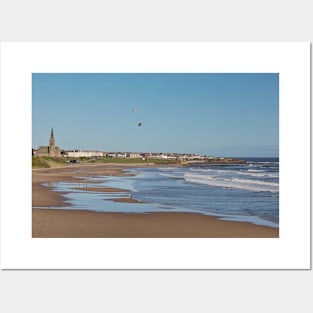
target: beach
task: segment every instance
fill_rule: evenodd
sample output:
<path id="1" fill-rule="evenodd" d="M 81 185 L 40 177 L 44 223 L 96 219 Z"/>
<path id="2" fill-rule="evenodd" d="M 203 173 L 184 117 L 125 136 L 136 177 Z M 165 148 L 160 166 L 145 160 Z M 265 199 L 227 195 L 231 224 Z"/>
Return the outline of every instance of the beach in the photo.
<path id="1" fill-rule="evenodd" d="M 88 165 L 77 164 L 62 167 L 39 169 L 32 169 L 32 238 L 39 238 L 279 238 L 279 229 L 245 222 L 222 221 L 212 216 L 190 213 L 157 212 L 140 214 L 136 213 L 116 213 L 98 212 L 83 210 L 70 210 L 61 208 L 68 206 L 65 193 L 53 191 L 49 184 L 55 182 L 72 182 L 81 185 L 84 190 L 102 193 L 111 192 L 120 192 L 118 188 L 107 187 L 98 189 L 87 187 L 86 179 L 81 177 L 81 172 L 86 177 L 109 176 L 123 176 L 132 175 L 123 171 L 140 165 L 100 164 L 94 164 Z M 129 203 L 141 205 L 138 200 L 131 198 L 115 198 L 111 201 Z M 110 201 L 104 201 L 102 205 L 110 205 Z"/>

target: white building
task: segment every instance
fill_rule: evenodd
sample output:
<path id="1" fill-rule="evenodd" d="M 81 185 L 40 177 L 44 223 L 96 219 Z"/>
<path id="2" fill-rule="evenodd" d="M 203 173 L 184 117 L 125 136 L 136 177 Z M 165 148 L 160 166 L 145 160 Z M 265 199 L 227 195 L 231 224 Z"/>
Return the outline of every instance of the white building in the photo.
<path id="1" fill-rule="evenodd" d="M 102 157 L 106 154 L 103 152 L 99 151 L 81 150 L 70 150 L 65 152 L 65 157 L 71 157 L 75 158 L 82 157 Z"/>

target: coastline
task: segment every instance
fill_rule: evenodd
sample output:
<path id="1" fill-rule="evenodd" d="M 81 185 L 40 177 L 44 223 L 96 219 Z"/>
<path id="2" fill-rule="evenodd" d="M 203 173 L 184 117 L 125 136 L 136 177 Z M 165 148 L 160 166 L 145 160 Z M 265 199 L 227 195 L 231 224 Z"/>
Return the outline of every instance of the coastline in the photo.
<path id="1" fill-rule="evenodd" d="M 64 193 L 53 191 L 49 187 L 49 183 L 58 181 L 84 183 L 85 179 L 76 177 L 81 174 L 85 177 L 92 177 L 100 175 L 107 176 L 125 176 L 132 175 L 125 172 L 125 170 L 136 167 L 143 167 L 142 164 L 129 164 L 125 165 L 119 164 L 99 164 L 95 165 L 73 165 L 61 167 L 38 169 L 33 169 L 32 174 L 32 207 L 32 238 L 39 238 L 279 238 L 279 229 L 244 222 L 222 221 L 210 216 L 192 213 L 148 213 L 144 214 L 134 213 L 109 213 L 81 210 L 65 210 L 61 208 L 66 205 L 66 198 Z M 137 199 L 119 198 L 113 201 L 138 203 Z M 100 188 L 98 192 L 114 192 L 112 188 Z M 48 182 L 48 186 L 41 185 Z"/>

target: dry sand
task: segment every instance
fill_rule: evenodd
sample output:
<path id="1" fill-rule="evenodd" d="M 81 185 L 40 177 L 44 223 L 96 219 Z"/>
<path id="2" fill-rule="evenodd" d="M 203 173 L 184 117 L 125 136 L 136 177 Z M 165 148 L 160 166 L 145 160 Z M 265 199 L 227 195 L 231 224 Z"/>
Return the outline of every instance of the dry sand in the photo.
<path id="1" fill-rule="evenodd" d="M 60 181 L 86 183 L 85 179 L 75 177 L 77 176 L 118 175 L 127 175 L 122 170 L 128 168 L 124 166 L 104 164 L 106 165 L 77 165 L 48 169 L 33 169 L 33 206 L 32 215 L 32 232 L 33 238 L 170 238 L 279 238 L 279 229 L 256 225 L 250 223 L 240 222 L 221 221 L 211 216 L 188 213 L 160 213 L 138 214 L 114 213 L 104 213 L 88 211 L 53 209 L 46 209 L 50 206 L 63 208 L 66 198 L 59 192 L 51 191 L 49 187 L 45 187 L 40 184 L 45 183 Z M 125 198 L 118 198 L 113 201 L 137 203 L 137 199 Z M 112 188 L 88 188 L 100 192 L 112 192 Z M 114 191 L 122 191 L 115 188 Z"/>

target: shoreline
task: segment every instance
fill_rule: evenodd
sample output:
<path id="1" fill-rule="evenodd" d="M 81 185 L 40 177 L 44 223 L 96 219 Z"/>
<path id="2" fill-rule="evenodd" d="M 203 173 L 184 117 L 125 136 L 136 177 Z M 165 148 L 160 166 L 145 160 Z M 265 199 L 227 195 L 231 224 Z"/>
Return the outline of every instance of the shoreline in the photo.
<path id="1" fill-rule="evenodd" d="M 44 169 L 33 169 L 32 174 L 32 238 L 39 238 L 279 238 L 279 229 L 257 225 L 248 222 L 226 221 L 219 220 L 214 216 L 205 215 L 194 213 L 175 213 L 171 212 L 155 213 L 111 213 L 71 209 L 61 209 L 66 205 L 66 193 L 52 191 L 48 183 L 60 181 L 67 182 L 87 183 L 85 179 L 77 176 L 91 177 L 102 176 L 130 176 L 125 170 L 137 167 L 144 167 L 140 165 L 98 164 L 96 165 L 74 165 Z M 139 200 L 126 198 L 108 199 L 108 201 L 137 203 L 141 205 Z M 108 192 L 125 191 L 114 188 L 106 187 L 104 188 L 93 188 L 89 191 Z M 41 186 L 46 182 L 49 186 Z M 81 188 L 88 191 L 89 188 Z"/>

